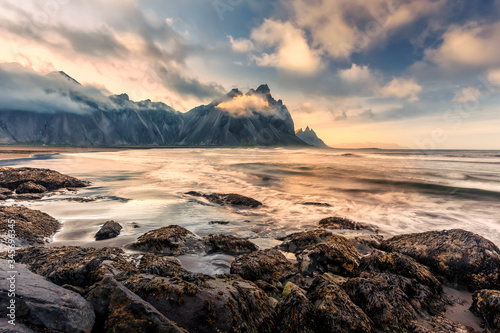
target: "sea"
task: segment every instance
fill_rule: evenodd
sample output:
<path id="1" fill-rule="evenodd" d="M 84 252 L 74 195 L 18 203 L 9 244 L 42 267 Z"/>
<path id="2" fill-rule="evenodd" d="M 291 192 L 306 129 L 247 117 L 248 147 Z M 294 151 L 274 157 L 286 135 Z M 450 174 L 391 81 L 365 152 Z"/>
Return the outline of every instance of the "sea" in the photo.
<path id="1" fill-rule="evenodd" d="M 62 222 L 63 227 L 54 237 L 49 246 L 73 245 L 102 247 L 107 246 L 124 246 L 148 231 L 173 224 L 183 226 L 201 237 L 210 234 L 230 234 L 250 239 L 262 248 L 268 248 L 280 243 L 279 238 L 294 232 L 317 227 L 320 220 L 327 217 L 336 216 L 376 225 L 385 238 L 400 234 L 457 228 L 476 232 L 500 246 L 500 151 L 462 150 L 354 150 L 299 148 L 189 148 L 123 149 L 115 151 L 80 151 L 76 148 L 70 153 L 39 154 L 28 158 L 1 160 L 0 165 L 16 167 L 23 166 L 52 169 L 91 182 L 90 186 L 75 193 L 66 191 L 57 192 L 38 201 L 15 202 L 9 199 L 5 204 L 19 204 L 45 212 Z M 181 257 L 182 264 L 190 270 L 212 274 L 226 272 L 233 258 L 221 253 L 208 256 L 186 255 Z M 254 209 L 219 206 L 202 198 L 185 195 L 189 191 L 208 193 L 235 193 L 251 197 L 262 202 L 264 206 Z M 96 242 L 93 237 L 101 225 L 108 220 L 118 221 L 124 228 L 118 238 Z M 85 199 L 80 202 L 71 199 L 75 197 Z"/>

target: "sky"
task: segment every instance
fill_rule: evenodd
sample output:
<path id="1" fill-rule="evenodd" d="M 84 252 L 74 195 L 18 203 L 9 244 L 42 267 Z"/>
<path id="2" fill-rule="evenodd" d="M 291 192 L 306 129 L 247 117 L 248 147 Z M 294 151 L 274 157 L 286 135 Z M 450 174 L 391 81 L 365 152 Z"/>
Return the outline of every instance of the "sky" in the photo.
<path id="1" fill-rule="evenodd" d="M 127 93 L 131 99 L 161 101 L 182 112 L 201 104 L 206 104 L 234 88 L 245 91 L 267 82 L 275 99 L 282 99 L 292 115 L 297 129 L 309 126 L 329 145 L 335 147 L 365 147 L 433 149 L 500 149 L 500 0 L 246 0 L 23 0 L 0 0 L 0 64 L 15 63 L 41 74 L 62 70 L 81 83 L 109 94 Z"/>

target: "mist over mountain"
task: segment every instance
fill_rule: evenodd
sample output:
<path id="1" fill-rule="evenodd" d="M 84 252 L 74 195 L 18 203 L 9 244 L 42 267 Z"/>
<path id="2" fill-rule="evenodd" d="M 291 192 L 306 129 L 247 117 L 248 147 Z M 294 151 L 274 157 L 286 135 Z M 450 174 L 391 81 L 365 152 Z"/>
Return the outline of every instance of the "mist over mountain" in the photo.
<path id="1" fill-rule="evenodd" d="M 324 148 L 328 147 L 317 135 L 314 131 L 315 130 L 311 129 L 307 126 L 305 130 L 301 129 L 297 130 L 295 133 L 296 136 L 306 143 L 312 146 Z"/>
<path id="2" fill-rule="evenodd" d="M 0 102 L 0 143 L 27 143 L 82 146 L 157 145 L 201 146 L 243 146 L 308 145 L 295 135 L 293 119 L 281 100 L 276 101 L 272 96 L 268 85 L 263 85 L 244 94 L 236 89 L 206 105 L 198 106 L 186 113 L 176 111 L 166 104 L 148 100 L 137 102 L 131 101 L 126 94 L 106 96 L 106 91 L 93 87 L 84 86 L 63 72 L 54 72 L 43 76 L 14 65 L 0 66 L 1 83 Z"/>

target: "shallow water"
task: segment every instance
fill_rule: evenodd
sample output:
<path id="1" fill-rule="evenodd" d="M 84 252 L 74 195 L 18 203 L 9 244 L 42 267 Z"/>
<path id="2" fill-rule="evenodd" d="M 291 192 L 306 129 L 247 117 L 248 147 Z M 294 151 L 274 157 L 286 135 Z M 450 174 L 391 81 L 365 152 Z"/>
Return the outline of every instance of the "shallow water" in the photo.
<path id="1" fill-rule="evenodd" d="M 77 197 L 104 197 L 92 202 L 73 202 L 63 199 L 76 196 L 70 193 L 57 194 L 36 202 L 25 202 L 26 206 L 46 212 L 64 223 L 62 230 L 56 234 L 53 245 L 120 246 L 130 242 L 147 231 L 172 224 L 181 225 L 201 236 L 213 233 L 229 233 L 253 239 L 262 248 L 275 246 L 277 237 L 316 225 L 320 219 L 330 216 L 341 216 L 378 225 L 384 236 L 438 229 L 461 228 L 478 233 L 500 245 L 500 151 L 434 151 L 430 152 L 385 150 L 347 150 L 271 148 L 225 149 L 146 149 L 109 152 L 85 152 L 39 155 L 29 159 L 6 160 L 0 161 L 3 166 L 24 166 L 48 168 L 92 182 L 92 186 L 78 191 Z M 264 203 L 264 207 L 256 209 L 242 209 L 223 207 L 211 204 L 202 199 L 183 195 L 190 190 L 205 192 L 238 193 L 252 197 Z M 123 223 L 124 229 L 118 238 L 97 242 L 92 238 L 101 224 L 110 219 Z M 303 205 L 304 202 L 329 203 L 331 207 Z M 224 267 L 228 258 L 214 258 Z M 208 224 L 221 219 L 229 224 Z M 138 229 L 132 226 L 133 221 L 139 225 Z"/>

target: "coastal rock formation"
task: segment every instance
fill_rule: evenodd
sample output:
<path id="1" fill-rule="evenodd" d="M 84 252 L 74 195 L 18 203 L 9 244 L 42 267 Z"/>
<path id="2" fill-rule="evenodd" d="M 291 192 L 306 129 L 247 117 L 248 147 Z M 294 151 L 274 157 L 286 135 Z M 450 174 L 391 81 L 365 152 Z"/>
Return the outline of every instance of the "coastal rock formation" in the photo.
<path id="1" fill-rule="evenodd" d="M 0 239 L 3 244 L 7 244 L 7 233 L 10 228 L 7 221 L 14 220 L 15 222 L 14 226 L 15 230 L 16 244 L 18 246 L 45 244 L 52 235 L 62 226 L 59 222 L 47 214 L 40 211 L 18 206 L 6 206 L 4 207 L 0 207 Z"/>
<path id="2" fill-rule="evenodd" d="M 427 267 L 420 264 L 410 257 L 399 253 L 388 253 L 381 251 L 375 251 L 370 255 L 362 258 L 361 261 L 360 270 L 364 272 L 381 272 L 397 274 L 417 281 L 417 282 L 429 287 L 434 293 L 438 294 L 442 293 L 442 288 L 441 284 L 432 274 Z"/>
<path id="3" fill-rule="evenodd" d="M 234 255 L 238 255 L 243 254 L 250 253 L 258 250 L 258 246 L 248 240 L 244 238 L 238 237 L 231 235 L 208 235 L 210 236 L 203 237 L 202 240 L 207 247 L 207 253 L 222 252 Z"/>
<path id="4" fill-rule="evenodd" d="M 485 320 L 487 328 L 494 332 L 500 332 L 500 290 L 488 290 L 484 289 L 486 290 L 481 290 L 473 294 L 473 302 L 471 310 Z"/>
<path id="5" fill-rule="evenodd" d="M 294 233 L 287 236 L 279 239 L 283 241 L 283 243 L 277 246 L 278 249 L 286 252 L 299 253 L 312 246 L 327 241 L 333 234 L 333 233 L 324 229 L 316 229 L 312 230 Z"/>
<path id="6" fill-rule="evenodd" d="M 316 278 L 313 282 L 307 293 L 302 289 L 297 287 L 291 288 L 290 292 L 281 299 L 276 308 L 277 323 L 283 332 L 291 333 L 314 332 L 328 332 L 343 333 L 358 332 L 363 333 L 374 332 L 373 322 L 360 308 L 351 301 L 349 297 L 337 284 L 330 274 L 325 274 Z"/>
<path id="7" fill-rule="evenodd" d="M 368 231 L 374 233 L 378 233 L 378 228 L 372 225 L 364 223 L 353 221 L 349 219 L 340 217 L 331 217 L 323 219 L 319 222 L 320 227 L 328 229 L 334 229 L 357 230 L 363 230 Z"/>
<path id="8" fill-rule="evenodd" d="M 358 305 L 373 321 L 375 325 L 385 331 L 394 332 L 407 331 L 411 326 L 413 320 L 417 319 L 417 315 L 434 315 L 444 312 L 445 304 L 441 297 L 432 292 L 430 288 L 417 282 L 417 281 L 399 275 L 388 273 L 379 273 L 363 277 L 353 278 L 347 281 L 343 286 L 345 290 L 354 303 Z"/>
<path id="9" fill-rule="evenodd" d="M 151 251 L 157 253 L 161 253 L 165 255 L 178 255 L 187 253 L 204 252 L 205 248 L 205 244 L 194 234 L 188 230 L 177 225 L 171 225 L 169 226 L 153 230 L 139 237 L 137 241 L 129 245 L 130 248 L 145 251 Z"/>
<path id="10" fill-rule="evenodd" d="M 399 252 L 412 257 L 421 263 L 429 267 L 435 273 L 445 278 L 448 284 L 465 287 L 472 291 L 480 289 L 500 289 L 500 250 L 494 243 L 476 234 L 460 229 L 451 229 L 453 230 L 434 231 L 396 236 L 381 243 L 380 249 L 390 252 Z"/>
<path id="11" fill-rule="evenodd" d="M 273 249 L 256 251 L 238 258 L 232 263 L 230 272 L 233 274 L 237 274 L 246 280 L 253 281 L 262 280 L 273 285 L 280 285 L 288 278 L 296 274 L 297 270 L 294 267 L 279 250 Z"/>
<path id="12" fill-rule="evenodd" d="M 122 226 L 118 223 L 112 220 L 106 222 L 95 235 L 94 238 L 97 240 L 103 240 L 112 238 L 117 237 L 120 233 Z"/>
<path id="13" fill-rule="evenodd" d="M 328 147 L 317 135 L 313 129 L 311 129 L 307 126 L 305 130 L 301 129 L 295 131 L 295 135 L 303 141 L 308 144 L 312 146 L 323 148 L 328 148 Z"/>
<path id="14" fill-rule="evenodd" d="M 119 283 L 112 276 L 105 276 L 100 282 L 93 286 L 85 298 L 91 303 L 95 310 L 96 316 L 96 327 L 103 329 L 104 332 L 133 332 L 142 333 L 153 332 L 180 333 L 184 332 L 173 323 L 154 308 L 153 306 L 146 302 Z"/>
<path id="15" fill-rule="evenodd" d="M 296 256 L 299 261 L 301 270 L 304 275 L 309 275 L 315 272 L 330 272 L 335 274 L 353 277 L 359 275 L 360 254 L 347 239 L 339 235 L 334 234 L 325 242 L 310 247 Z"/>
<path id="16" fill-rule="evenodd" d="M 231 206 L 238 206 L 245 207 L 254 208 L 258 207 L 262 205 L 262 203 L 252 198 L 237 194 L 219 194 L 221 193 L 204 194 L 194 191 L 190 191 L 185 194 L 197 197 L 205 197 L 208 201 L 224 206 L 228 205 Z"/>
<path id="17" fill-rule="evenodd" d="M 275 302 L 254 284 L 250 282 L 237 279 L 223 278 L 210 278 L 203 281 L 195 280 L 189 282 L 185 280 L 154 277 L 143 275 L 135 275 L 123 283 L 127 288 L 155 307 L 158 311 L 184 329 L 190 332 L 247 332 L 251 333 L 264 332 L 276 332 L 274 307 Z"/>
<path id="18" fill-rule="evenodd" d="M 44 188 L 47 191 L 52 191 L 63 188 L 76 188 L 88 186 L 89 183 L 70 176 L 64 175 L 56 171 L 45 169 L 23 167 L 19 168 L 0 167 L 0 187 L 7 188 L 12 191 L 16 190 L 17 193 L 41 193 Z"/>
<path id="19" fill-rule="evenodd" d="M 448 319 L 443 316 L 439 315 L 430 318 L 426 320 L 421 320 L 414 322 L 410 330 L 413 333 L 476 333 L 477 331 L 460 323 L 455 322 Z"/>
<path id="20" fill-rule="evenodd" d="M 16 324 L 22 323 L 40 332 L 71 333 L 90 333 L 94 324 L 95 317 L 92 305 L 79 295 L 73 292 L 60 287 L 31 272 L 23 264 L 16 264 L 15 268 L 17 272 L 12 280 L 12 274 L 7 273 L 8 262 L 0 258 L 0 291 L 2 295 L 0 299 L 0 314 L 2 318 L 8 318 L 10 302 L 14 300 Z M 15 286 L 15 296 L 11 298 L 7 297 L 11 283 Z"/>

